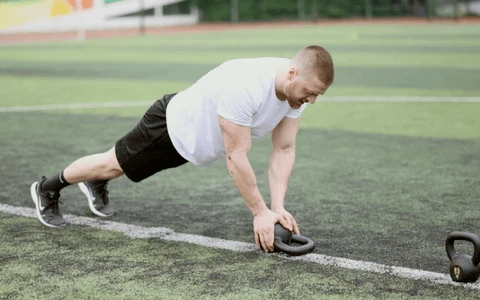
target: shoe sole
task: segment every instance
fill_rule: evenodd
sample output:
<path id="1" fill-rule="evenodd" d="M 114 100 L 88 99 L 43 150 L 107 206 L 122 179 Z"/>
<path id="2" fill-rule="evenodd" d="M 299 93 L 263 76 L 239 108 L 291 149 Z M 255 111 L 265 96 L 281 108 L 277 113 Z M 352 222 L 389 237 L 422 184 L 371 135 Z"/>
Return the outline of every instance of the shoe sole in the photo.
<path id="1" fill-rule="evenodd" d="M 80 189 L 85 195 L 87 197 L 90 210 L 96 215 L 102 217 L 108 217 L 113 215 L 108 215 L 103 213 L 99 211 L 95 208 L 93 203 L 94 199 L 93 196 L 87 186 L 82 182 L 81 181 L 78 185 Z"/>
<path id="2" fill-rule="evenodd" d="M 38 182 L 34 182 L 31 186 L 30 192 L 31 190 L 31 196 L 34 203 L 36 207 L 36 211 L 38 219 L 40 220 L 40 222 L 46 226 L 54 228 L 58 228 L 66 226 L 66 224 L 60 225 L 59 226 L 50 224 L 48 223 L 42 218 L 38 203 L 39 202 L 39 198 L 37 192 L 37 187 L 39 183 Z"/>

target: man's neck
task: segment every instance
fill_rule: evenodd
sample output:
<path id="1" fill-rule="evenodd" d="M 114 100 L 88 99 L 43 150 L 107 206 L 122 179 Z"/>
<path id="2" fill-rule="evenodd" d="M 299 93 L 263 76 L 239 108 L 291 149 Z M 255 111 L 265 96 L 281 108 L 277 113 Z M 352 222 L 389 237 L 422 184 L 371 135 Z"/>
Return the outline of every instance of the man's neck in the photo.
<path id="1" fill-rule="evenodd" d="M 277 71 L 275 79 L 275 90 L 277 98 L 282 101 L 286 100 L 286 96 L 284 92 L 285 85 L 287 77 L 286 76 L 288 73 L 289 65 L 284 65 L 286 66 L 283 66 Z"/>

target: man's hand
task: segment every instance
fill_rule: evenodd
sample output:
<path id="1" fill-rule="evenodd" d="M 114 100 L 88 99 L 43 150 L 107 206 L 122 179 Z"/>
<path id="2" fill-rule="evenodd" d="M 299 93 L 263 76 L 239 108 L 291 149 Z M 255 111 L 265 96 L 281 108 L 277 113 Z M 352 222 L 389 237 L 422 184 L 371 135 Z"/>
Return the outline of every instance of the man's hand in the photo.
<path id="1" fill-rule="evenodd" d="M 258 213 L 254 218 L 254 232 L 256 245 L 260 247 L 265 251 L 274 251 L 274 227 L 276 223 L 280 222 L 280 224 L 286 228 L 288 227 L 288 223 L 283 216 L 268 209 L 266 209 Z"/>
<path id="2" fill-rule="evenodd" d="M 295 234 L 300 234 L 300 232 L 297 224 L 293 216 L 287 211 L 283 208 L 280 208 L 275 210 L 274 211 L 282 216 L 285 220 L 287 224 L 287 226 L 284 225 L 284 227 Z"/>

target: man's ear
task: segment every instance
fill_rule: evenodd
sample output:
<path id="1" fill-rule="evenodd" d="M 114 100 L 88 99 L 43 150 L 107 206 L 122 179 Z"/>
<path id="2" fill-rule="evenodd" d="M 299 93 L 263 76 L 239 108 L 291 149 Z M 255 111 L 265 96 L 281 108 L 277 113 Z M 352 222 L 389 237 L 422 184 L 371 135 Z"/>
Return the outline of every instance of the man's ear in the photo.
<path id="1" fill-rule="evenodd" d="M 293 65 L 295 66 L 291 66 L 288 72 L 288 79 L 291 80 L 295 79 L 298 75 L 299 70 L 297 66 Z"/>

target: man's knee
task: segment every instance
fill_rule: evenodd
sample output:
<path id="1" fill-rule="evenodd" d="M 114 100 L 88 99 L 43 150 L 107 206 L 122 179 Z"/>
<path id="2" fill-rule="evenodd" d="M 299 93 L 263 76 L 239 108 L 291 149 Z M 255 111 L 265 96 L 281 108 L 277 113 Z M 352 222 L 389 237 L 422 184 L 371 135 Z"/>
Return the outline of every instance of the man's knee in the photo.
<path id="1" fill-rule="evenodd" d="M 112 179 L 120 176 L 124 174 L 123 170 L 119 164 L 119 163 L 116 156 L 115 149 L 116 148 L 112 148 L 112 149 L 104 153 L 104 160 L 103 158 L 104 163 L 103 170 L 102 174 L 101 179 Z"/>

